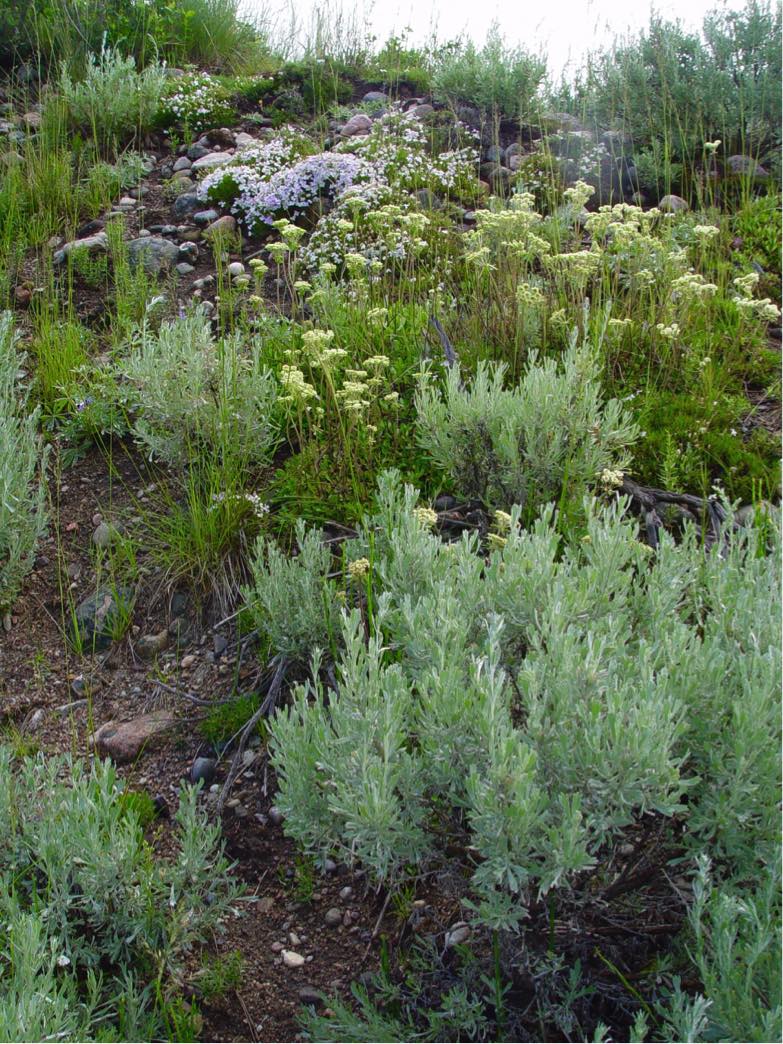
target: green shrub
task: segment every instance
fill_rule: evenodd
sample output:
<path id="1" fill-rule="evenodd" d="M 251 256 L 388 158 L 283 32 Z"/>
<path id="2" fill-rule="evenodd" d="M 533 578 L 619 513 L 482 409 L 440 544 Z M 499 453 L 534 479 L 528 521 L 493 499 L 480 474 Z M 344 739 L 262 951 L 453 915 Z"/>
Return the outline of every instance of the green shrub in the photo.
<path id="1" fill-rule="evenodd" d="M 186 464 L 193 455 L 209 454 L 249 465 L 267 463 L 278 437 L 273 415 L 277 391 L 274 378 L 262 363 L 262 344 L 254 338 L 245 350 L 237 334 L 215 343 L 209 321 L 198 308 L 191 313 L 162 324 L 157 335 L 144 326 L 120 369 L 133 388 L 130 398 L 134 415 L 133 434 L 152 456 L 171 464 Z"/>
<path id="2" fill-rule="evenodd" d="M 32 566 L 36 546 L 45 531 L 47 519 L 44 478 L 47 455 L 37 431 L 38 410 L 27 412 L 28 392 L 19 379 L 23 358 L 17 351 L 17 337 L 10 312 L 0 313 L 0 608 L 5 609 L 12 603 Z"/>
<path id="3" fill-rule="evenodd" d="M 513 502 L 523 505 L 528 514 L 534 514 L 540 505 L 565 493 L 580 500 L 583 490 L 597 481 L 604 469 L 623 469 L 628 463 L 627 451 L 638 433 L 617 400 L 604 403 L 598 379 L 599 363 L 590 346 L 579 343 L 576 330 L 559 368 L 554 360 L 532 361 L 516 388 L 504 389 L 505 365 L 491 369 L 480 363 L 470 387 L 464 387 L 460 368 L 456 365 L 447 373 L 443 395 L 430 381 L 422 384 L 416 398 L 417 422 L 420 442 L 437 466 L 446 471 L 459 495 L 483 499 L 490 505 L 508 508 Z"/>
<path id="4" fill-rule="evenodd" d="M 220 80 L 206 72 L 193 71 L 169 81 L 163 94 L 157 118 L 158 124 L 163 127 L 180 127 L 189 135 L 232 123 L 234 119 L 234 112 L 231 102 L 231 92 Z"/>
<path id="5" fill-rule="evenodd" d="M 92 769 L 66 758 L 28 758 L 15 767 L 6 748 L 0 748 L 0 907 L 7 943 L 0 954 L 4 990 L 0 991 L 0 1036 L 7 1040 L 41 1040 L 54 1038 L 142 1040 L 168 1038 L 167 1024 L 178 1013 L 177 995 L 189 950 L 212 932 L 227 912 L 234 893 L 227 875 L 228 865 L 221 852 L 218 827 L 209 824 L 197 806 L 197 792 L 186 788 L 174 818 L 177 847 L 172 855 L 154 854 L 144 838 L 136 804 L 127 800 L 111 763 L 97 761 Z"/>
<path id="6" fill-rule="evenodd" d="M 537 109 L 537 94 L 546 74 L 546 61 L 519 48 L 511 49 L 505 47 L 497 25 L 490 32 L 483 47 L 479 49 L 471 42 L 444 49 L 436 59 L 432 75 L 432 89 L 435 97 L 453 104 L 466 104 L 480 107 L 485 116 L 530 119 Z"/>
<path id="7" fill-rule="evenodd" d="M 99 55 L 89 55 L 84 78 L 80 81 L 74 80 L 66 65 L 61 66 L 58 89 L 67 108 L 68 117 L 75 127 L 91 134 L 102 152 L 115 151 L 152 127 L 158 110 L 165 81 L 165 70 L 160 66 L 150 65 L 138 72 L 133 57 L 123 57 L 118 50 L 104 48 Z"/>

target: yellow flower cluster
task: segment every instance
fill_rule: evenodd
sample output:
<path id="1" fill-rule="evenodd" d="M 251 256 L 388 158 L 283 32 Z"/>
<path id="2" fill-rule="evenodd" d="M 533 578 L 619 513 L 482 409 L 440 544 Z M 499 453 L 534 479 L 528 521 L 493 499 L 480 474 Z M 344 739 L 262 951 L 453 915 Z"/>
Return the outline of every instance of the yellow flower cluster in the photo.
<path id="1" fill-rule="evenodd" d="M 347 568 L 350 579 L 357 582 L 367 576 L 370 570 L 370 562 L 366 557 L 349 562 Z"/>
<path id="2" fill-rule="evenodd" d="M 302 370 L 297 367 L 285 364 L 281 369 L 280 382 L 286 394 L 278 398 L 280 402 L 299 406 L 306 405 L 311 399 L 318 399 L 318 394 L 315 388 L 305 380 Z"/>
<path id="3" fill-rule="evenodd" d="M 425 529 L 432 530 L 436 524 L 438 520 L 437 512 L 428 507 L 416 507 L 413 513 L 416 519 Z"/>

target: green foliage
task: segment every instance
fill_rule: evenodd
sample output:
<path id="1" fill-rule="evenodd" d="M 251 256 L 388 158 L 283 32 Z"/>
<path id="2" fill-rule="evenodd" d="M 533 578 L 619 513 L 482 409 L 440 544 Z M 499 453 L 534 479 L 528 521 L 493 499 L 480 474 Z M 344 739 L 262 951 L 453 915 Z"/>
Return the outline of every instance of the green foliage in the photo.
<path id="1" fill-rule="evenodd" d="M 214 745 L 224 743 L 236 736 L 258 708 L 260 701 L 257 695 L 246 695 L 237 697 L 214 707 L 208 713 L 200 725 L 200 730 L 206 739 Z M 257 729 L 259 735 L 263 736 L 265 732 L 265 723 L 260 720 Z"/>
<path id="2" fill-rule="evenodd" d="M 196 979 L 200 993 L 208 1004 L 223 997 L 232 990 L 237 990 L 242 983 L 244 971 L 244 960 L 240 951 L 234 950 L 226 954 L 210 959 L 200 971 Z"/>
<path id="3" fill-rule="evenodd" d="M 267 638 L 274 653 L 298 663 L 306 663 L 314 649 L 328 649 L 337 639 L 339 614 L 335 597 L 335 585 L 329 578 L 331 567 L 331 553 L 314 531 L 307 532 L 302 520 L 296 524 L 295 534 L 299 551 L 295 558 L 288 559 L 274 542 L 265 538 L 259 538 L 251 564 L 252 584 L 243 593 L 250 616 L 261 634 Z"/>
<path id="4" fill-rule="evenodd" d="M 37 432 L 38 410 L 28 411 L 29 390 L 20 380 L 20 372 L 24 359 L 17 349 L 18 338 L 10 311 L 0 314 L 0 608 L 7 609 L 17 596 L 23 581 L 32 567 L 36 547 L 46 528 L 47 518 L 44 477 L 47 453 Z"/>
<path id="5" fill-rule="evenodd" d="M 781 102 L 780 6 L 761 0 L 749 0 L 739 11 L 716 7 L 704 17 L 701 35 L 652 12 L 648 27 L 635 37 L 615 41 L 612 47 L 593 53 L 576 83 L 560 100 L 581 116 L 589 126 L 621 128 L 641 151 L 655 150 L 657 171 L 656 190 L 689 192 L 705 160 L 704 143 L 720 140 L 724 156 L 736 153 L 761 157 L 780 144 Z"/>
<path id="6" fill-rule="evenodd" d="M 105 154 L 116 152 L 135 137 L 151 129 L 158 110 L 165 81 L 165 71 L 161 66 L 149 65 L 138 72 L 133 57 L 123 57 L 118 50 L 102 49 L 98 55 L 89 55 L 83 80 L 74 80 L 66 65 L 62 65 L 57 86 L 73 127 L 90 134 L 101 152 Z"/>
<path id="7" fill-rule="evenodd" d="M 586 530 L 580 542 L 563 547 L 551 507 L 528 532 L 519 528 L 519 507 L 513 508 L 501 546 L 482 564 L 474 538 L 445 546 L 415 512 L 416 493 L 389 474 L 380 483 L 378 513 L 369 519 L 348 554 L 370 558 L 374 629 L 367 643 L 358 611 L 343 616 L 337 692 L 327 695 L 318 680 L 322 654 L 314 653 L 313 682 L 296 689 L 291 707 L 278 713 L 269 728 L 286 830 L 314 855 L 359 858 L 377 881 L 400 883 L 406 869 L 442 861 L 450 824 L 461 824 L 477 857 L 472 879 L 480 919 L 496 929 L 516 925 L 533 895 L 576 888 L 581 870 L 597 867 L 623 829 L 644 815 L 682 816 L 694 845 L 708 841 L 736 870 L 762 858 L 775 831 L 776 749 L 760 735 L 779 735 L 777 682 L 780 670 L 778 636 L 779 577 L 757 553 L 756 531 L 737 532 L 726 554 L 703 551 L 692 527 L 679 547 L 666 540 L 652 562 L 619 505 L 585 504 Z"/>
<path id="8" fill-rule="evenodd" d="M 7 1040 L 42 1040 L 56 1035 L 73 1039 L 150 1039 L 167 1037 L 166 1027 L 177 1014 L 176 988 L 188 951 L 214 929 L 228 911 L 233 894 L 219 842 L 219 828 L 209 824 L 198 809 L 195 790 L 184 791 L 175 819 L 176 850 L 167 858 L 154 853 L 144 840 L 136 804 L 126 801 L 114 768 L 98 760 L 91 770 L 67 758 L 30 758 L 13 767 L 7 748 L 0 748 L 1 804 L 0 904 L 9 944 L 0 955 L 4 986 L 0 1000 L 0 1035 Z"/>
<path id="9" fill-rule="evenodd" d="M 491 30 L 483 47 L 479 48 L 471 41 L 443 49 L 436 59 L 432 75 L 432 88 L 434 96 L 453 104 L 477 105 L 487 117 L 529 119 L 538 109 L 537 94 L 546 74 L 546 61 L 519 48 L 509 49 L 505 45 L 496 24 Z"/>
<path id="10" fill-rule="evenodd" d="M 234 122 L 234 114 L 231 104 L 231 92 L 220 80 L 206 72 L 193 71 L 178 77 L 170 79 L 163 95 L 157 117 L 158 125 L 166 128 L 181 127 L 187 136 Z"/>
<path id="11" fill-rule="evenodd" d="M 552 358 L 539 364 L 533 359 L 516 388 L 504 389 L 505 366 L 500 365 L 491 370 L 481 363 L 470 386 L 464 388 L 460 368 L 454 365 L 447 375 L 443 396 L 429 381 L 422 384 L 416 398 L 418 437 L 436 465 L 446 471 L 459 495 L 482 499 L 494 506 L 509 507 L 513 502 L 523 505 L 531 517 L 543 503 L 559 498 L 565 490 L 572 499 L 580 500 L 585 489 L 596 482 L 604 469 L 627 467 L 627 449 L 636 439 L 636 430 L 618 401 L 602 402 L 596 355 L 588 344 L 578 344 L 578 332 L 574 331 L 560 369 Z"/>
<path id="12" fill-rule="evenodd" d="M 144 324 L 120 368 L 134 389 L 130 399 L 135 418 L 133 434 L 152 456 L 172 464 L 185 464 L 193 454 L 233 459 L 238 466 L 267 463 L 277 438 L 273 414 L 276 391 L 274 378 L 263 362 L 262 344 L 254 338 L 246 348 L 237 334 L 214 343 L 209 320 L 198 308 L 181 317 L 164 323 L 156 335 Z"/>

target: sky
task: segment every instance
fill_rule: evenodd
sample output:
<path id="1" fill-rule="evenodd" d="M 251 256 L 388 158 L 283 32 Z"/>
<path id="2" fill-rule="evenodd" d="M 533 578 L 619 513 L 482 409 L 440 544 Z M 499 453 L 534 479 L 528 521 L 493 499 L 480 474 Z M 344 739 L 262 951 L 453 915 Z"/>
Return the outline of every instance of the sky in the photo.
<path id="1" fill-rule="evenodd" d="M 343 10 L 364 13 L 376 37 L 381 41 L 410 27 L 410 42 L 424 43 L 435 34 L 442 42 L 463 34 L 481 44 L 494 20 L 499 24 L 503 38 L 509 46 L 520 44 L 530 51 L 542 51 L 547 56 L 550 72 L 556 76 L 592 48 L 628 31 L 644 27 L 649 21 L 650 5 L 636 0 L 468 0 L 357 0 L 356 4 L 343 0 Z M 699 28 L 705 12 L 717 6 L 721 0 L 656 0 L 655 10 L 665 17 L 678 19 L 691 28 Z M 301 24 L 308 25 L 315 7 L 340 7 L 340 0 L 291 0 Z M 266 0 L 266 7 L 276 12 L 286 12 L 286 0 Z M 722 0 L 729 9 L 743 8 L 745 0 Z M 246 0 L 249 5 L 263 0 Z"/>

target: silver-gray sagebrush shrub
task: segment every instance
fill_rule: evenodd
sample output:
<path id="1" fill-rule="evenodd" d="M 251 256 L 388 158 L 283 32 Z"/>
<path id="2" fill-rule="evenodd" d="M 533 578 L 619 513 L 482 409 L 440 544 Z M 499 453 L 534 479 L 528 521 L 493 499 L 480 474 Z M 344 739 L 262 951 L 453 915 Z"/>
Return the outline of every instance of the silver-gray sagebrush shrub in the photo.
<path id="1" fill-rule="evenodd" d="M 457 364 L 448 370 L 442 391 L 429 375 L 422 379 L 416 397 L 418 440 L 436 465 L 448 474 L 458 495 L 480 499 L 495 507 L 523 506 L 527 518 L 533 518 L 541 505 L 560 498 L 564 485 L 570 499 L 580 500 L 584 491 L 595 485 L 604 469 L 623 469 L 629 465 L 629 451 L 639 432 L 617 399 L 604 401 L 600 383 L 598 351 L 574 331 L 559 366 L 555 359 L 538 360 L 534 355 L 518 384 L 506 387 L 506 365 L 481 363 L 468 383 Z"/>
<path id="2" fill-rule="evenodd" d="M 256 338 L 245 344 L 237 334 L 215 341 L 210 324 L 202 309 L 197 308 L 187 314 L 162 324 L 158 333 L 143 325 L 131 346 L 126 360 L 118 365 L 130 385 L 129 404 L 134 417 L 133 432 L 138 442 L 155 458 L 172 465 L 185 465 L 203 453 L 249 465 L 267 464 L 279 435 L 273 415 L 277 392 L 275 378 L 262 362 L 262 345 Z"/>
<path id="3" fill-rule="evenodd" d="M 18 339 L 10 312 L 0 313 L 0 610 L 8 608 L 17 596 L 23 581 L 32 567 L 36 545 L 44 533 L 47 522 L 44 476 L 48 451 L 44 448 L 38 430 L 39 409 L 28 411 L 28 392 L 19 375 L 24 358 L 17 349 Z"/>
<path id="4" fill-rule="evenodd" d="M 12 1041 L 68 1039 L 81 1040 L 108 1039 L 131 1040 L 168 1039 L 165 1005 L 181 984 L 186 959 L 193 947 L 217 929 L 235 894 L 219 839 L 220 827 L 209 823 L 198 805 L 196 789 L 184 789 L 173 825 L 174 848 L 168 855 L 153 852 L 112 764 L 98 761 L 91 768 L 67 758 L 29 757 L 16 764 L 8 747 L 0 746 L 0 920 L 5 928 L 0 951 L 0 1039 Z"/>
<path id="5" fill-rule="evenodd" d="M 762 868 L 773 831 L 777 767 L 766 753 L 779 730 L 777 712 L 779 580 L 753 530 L 735 535 L 727 548 L 705 552 L 693 531 L 679 547 L 665 539 L 655 556 L 637 540 L 636 522 L 624 515 L 624 503 L 584 502 L 588 530 L 575 546 L 562 541 L 552 506 L 527 530 L 520 528 L 520 508 L 513 508 L 507 542 L 483 563 L 472 538 L 447 546 L 413 513 L 418 494 L 389 473 L 380 480 L 379 507 L 349 548 L 350 557 L 371 559 L 374 636 L 367 647 L 352 616 L 343 625 L 344 652 L 337 661 L 338 690 L 325 695 L 316 684 L 298 690 L 293 705 L 272 721 L 272 750 L 288 832 L 315 854 L 360 858 L 377 881 L 398 882 L 401 868 L 445 859 L 444 847 L 454 830 L 466 831 L 477 861 L 473 876 L 474 895 L 484 921 L 499 927 L 517 923 L 529 901 L 556 888 L 574 889 L 581 871 L 596 864 L 623 830 L 647 814 L 690 819 L 694 852 L 714 839 L 750 868 Z M 751 700 L 767 737 L 742 708 Z"/>

